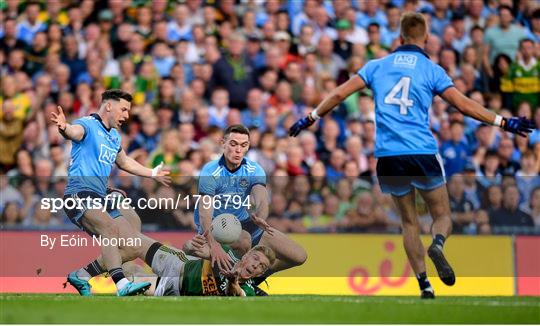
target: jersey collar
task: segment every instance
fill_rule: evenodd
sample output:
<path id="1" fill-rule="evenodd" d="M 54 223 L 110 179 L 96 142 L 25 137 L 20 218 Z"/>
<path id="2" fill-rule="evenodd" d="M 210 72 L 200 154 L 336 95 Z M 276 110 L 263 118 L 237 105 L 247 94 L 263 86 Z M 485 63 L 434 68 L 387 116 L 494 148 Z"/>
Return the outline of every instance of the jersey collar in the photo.
<path id="1" fill-rule="evenodd" d="M 246 163 L 246 159 L 244 157 L 242 160 L 241 164 L 236 168 L 234 170 L 230 170 L 227 166 L 225 160 L 224 155 L 222 155 L 219 161 L 219 165 L 223 166 L 228 171 L 231 173 L 235 173 L 236 172 Z"/>
<path id="2" fill-rule="evenodd" d="M 110 132 L 111 128 L 107 128 L 104 124 L 102 118 L 96 113 L 91 114 L 92 118 L 93 117 L 100 122 L 100 123 L 103 127 L 104 128 L 108 131 L 106 132 Z"/>
<path id="3" fill-rule="evenodd" d="M 428 58 L 429 60 L 429 56 L 428 55 L 423 49 L 416 45 L 410 44 L 406 44 L 398 47 L 394 52 L 402 51 L 413 52 L 418 52 L 422 54 Z"/>

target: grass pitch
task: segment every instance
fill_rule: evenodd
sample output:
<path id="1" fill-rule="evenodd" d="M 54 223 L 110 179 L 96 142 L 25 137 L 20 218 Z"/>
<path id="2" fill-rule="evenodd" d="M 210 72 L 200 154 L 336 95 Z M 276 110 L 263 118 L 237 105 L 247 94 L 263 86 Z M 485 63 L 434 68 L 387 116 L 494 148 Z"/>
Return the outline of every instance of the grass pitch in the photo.
<path id="1" fill-rule="evenodd" d="M 126 297 L 120 298 L 103 295 L 85 298 L 76 295 L 12 294 L 1 294 L 0 299 L 0 323 L 121 323 L 125 324 L 196 323 L 226 323 L 230 324 L 249 323 L 478 323 L 491 324 L 510 323 L 527 324 L 540 323 L 540 297 L 440 297 L 435 300 L 426 301 L 411 297 L 364 297 L 342 296 L 276 296 L 249 298 L 209 297 Z"/>

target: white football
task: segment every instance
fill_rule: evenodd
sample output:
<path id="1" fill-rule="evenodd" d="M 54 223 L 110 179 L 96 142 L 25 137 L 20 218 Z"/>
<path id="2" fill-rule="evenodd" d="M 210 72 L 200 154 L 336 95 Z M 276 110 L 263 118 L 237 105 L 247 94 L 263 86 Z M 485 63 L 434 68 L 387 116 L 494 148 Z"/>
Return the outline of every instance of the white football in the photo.
<path id="1" fill-rule="evenodd" d="M 217 216 L 212 220 L 212 226 L 211 231 L 213 236 L 219 243 L 226 244 L 230 244 L 236 242 L 239 238 L 241 234 L 242 228 L 241 224 L 237 217 L 232 214 L 225 213 Z"/>

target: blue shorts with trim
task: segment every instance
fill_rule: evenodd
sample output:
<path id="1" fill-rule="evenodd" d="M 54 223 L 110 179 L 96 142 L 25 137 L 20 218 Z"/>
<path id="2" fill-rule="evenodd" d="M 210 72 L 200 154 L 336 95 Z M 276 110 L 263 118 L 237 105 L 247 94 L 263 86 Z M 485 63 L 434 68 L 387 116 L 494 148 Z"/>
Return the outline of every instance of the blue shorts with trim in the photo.
<path id="1" fill-rule="evenodd" d="M 382 193 L 389 193 L 395 196 L 403 196 L 411 192 L 415 188 L 422 190 L 432 190 L 438 188 L 446 183 L 446 179 L 442 160 L 438 154 L 420 154 L 418 155 L 407 155 L 380 157 L 377 163 L 377 176 L 381 189 Z"/>
<path id="2" fill-rule="evenodd" d="M 262 229 L 261 229 L 256 225 L 255 225 L 251 219 L 246 219 L 248 220 L 241 221 L 242 229 L 249 233 L 251 236 L 251 245 L 252 247 L 257 245 L 260 241 L 264 232 Z M 197 233 L 199 234 L 203 234 L 203 230 L 201 225 L 197 223 L 196 222 Z"/>
<path id="3" fill-rule="evenodd" d="M 64 207 L 65 212 L 70 221 L 82 230 L 86 232 L 91 235 L 95 235 L 82 226 L 81 219 L 84 214 L 89 208 L 84 205 L 84 200 L 82 205 L 77 205 L 71 209 Z M 63 197 L 65 202 L 69 198 L 78 199 L 82 199 L 86 200 L 87 197 L 94 198 L 101 198 L 103 203 L 105 203 L 105 196 L 99 194 L 95 192 L 89 191 L 82 191 L 72 194 L 68 194 Z M 112 209 L 111 207 L 107 207 L 106 212 L 114 219 L 120 216 L 121 212 L 117 209 Z M 109 200 L 107 205 L 111 206 L 112 202 Z"/>

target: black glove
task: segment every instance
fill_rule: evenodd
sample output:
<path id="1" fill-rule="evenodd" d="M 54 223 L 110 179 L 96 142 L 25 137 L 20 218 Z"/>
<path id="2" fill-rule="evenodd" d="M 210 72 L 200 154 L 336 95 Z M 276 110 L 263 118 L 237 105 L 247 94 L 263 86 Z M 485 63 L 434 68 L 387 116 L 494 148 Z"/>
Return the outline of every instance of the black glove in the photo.
<path id="1" fill-rule="evenodd" d="M 506 131 L 509 132 L 520 135 L 521 136 L 526 137 L 528 133 L 531 133 L 536 127 L 534 121 L 528 119 L 524 117 L 513 117 L 509 119 L 505 118 L 504 117 L 501 124 L 501 128 Z"/>

